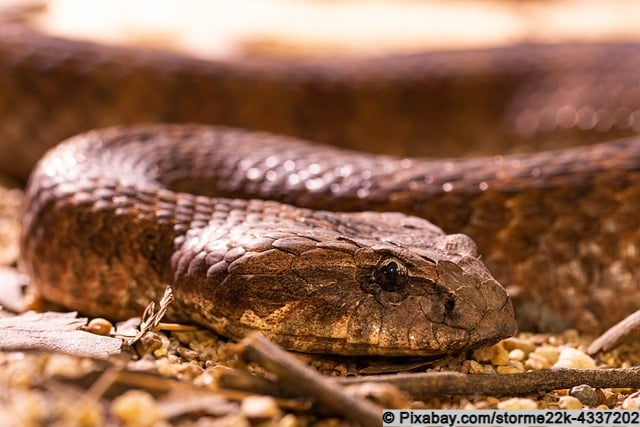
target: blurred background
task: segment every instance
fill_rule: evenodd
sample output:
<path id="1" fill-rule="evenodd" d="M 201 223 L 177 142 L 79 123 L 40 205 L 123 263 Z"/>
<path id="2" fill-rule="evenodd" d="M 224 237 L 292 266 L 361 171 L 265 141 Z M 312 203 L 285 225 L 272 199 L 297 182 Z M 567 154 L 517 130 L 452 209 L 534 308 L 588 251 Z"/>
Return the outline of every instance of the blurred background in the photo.
<path id="1" fill-rule="evenodd" d="M 640 50 L 634 45 L 640 36 L 640 2 L 631 0 L 444 1 L 318 0 L 91 0 L 0 0 L 0 136 L 12 143 L 0 145 L 0 168 L 22 180 L 45 148 L 81 131 L 117 124 L 156 121 L 180 122 L 191 121 L 259 129 L 362 150 L 405 155 L 449 156 L 505 153 L 599 141 L 640 132 L 640 76 Z M 565 44 L 563 49 L 546 49 L 553 44 Z"/>
<path id="2" fill-rule="evenodd" d="M 73 134 L 111 125 L 144 122 L 199 122 L 263 130 L 356 149 L 407 156 L 444 156 L 495 155 L 603 141 L 640 133 L 640 0 L 385 0 L 0 0 L 0 274 L 11 274 L 14 289 L 22 289 L 15 268 L 22 211 L 22 189 L 32 168 L 46 150 Z M 614 311 L 606 303 L 624 292 L 599 288 L 593 296 L 614 295 L 595 304 L 595 317 L 576 301 L 574 295 L 562 295 L 545 274 L 537 274 L 538 284 L 510 292 L 526 301 L 531 292 L 575 309 L 574 317 L 587 321 L 615 318 L 638 308 L 633 298 L 621 298 Z M 459 233 L 458 219 L 469 213 L 452 203 L 445 220 L 437 223 L 446 230 Z M 538 239 L 539 230 L 524 228 L 514 247 Z M 499 273 L 511 267 L 498 261 L 491 266 Z M 532 317 L 545 322 L 535 305 Z M 35 389 L 42 389 L 39 365 Z M 15 401 L 35 402 L 17 393 Z M 77 406 L 77 392 L 67 399 Z M 529 251 L 513 250 L 526 259 Z M 491 233 L 484 243 L 496 241 Z"/>
<path id="3" fill-rule="evenodd" d="M 176 50 L 207 58 L 264 55 L 313 57 L 324 56 L 360 56 L 415 52 L 437 49 L 483 47 L 525 42 L 545 42 L 637 39 L 640 35 L 640 2 L 632 0 L 486 0 L 482 1 L 402 0 L 398 1 L 366 0 L 341 1 L 337 0 L 98 0 L 87 1 L 71 0 L 30 1 L 1 0 L 0 4 L 6 13 L 21 14 L 32 25 L 52 34 L 118 44 L 150 46 Z"/>

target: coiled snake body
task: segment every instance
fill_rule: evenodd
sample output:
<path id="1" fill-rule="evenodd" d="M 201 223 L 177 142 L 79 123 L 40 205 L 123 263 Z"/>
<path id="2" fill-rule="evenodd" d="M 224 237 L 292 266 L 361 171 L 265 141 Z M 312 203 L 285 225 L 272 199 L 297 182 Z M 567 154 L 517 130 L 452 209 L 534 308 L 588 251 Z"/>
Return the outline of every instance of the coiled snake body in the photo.
<path id="1" fill-rule="evenodd" d="M 425 220 L 396 213 L 312 211 L 270 201 L 204 197 L 164 190 L 164 186 L 193 191 L 216 188 L 220 194 L 232 194 L 242 188 L 278 186 L 284 198 L 295 197 L 296 189 L 307 188 L 297 196 L 324 198 L 327 189 L 354 195 L 362 190 L 361 174 L 373 168 L 390 172 L 397 167 L 390 159 L 368 157 L 261 134 L 212 127 L 155 125 L 103 130 L 76 137 L 46 155 L 32 175 L 24 227 L 22 258 L 31 278 L 45 296 L 82 311 L 117 318 L 135 315 L 151 300 L 159 299 L 163 282 L 172 283 L 177 301 L 173 315 L 202 323 L 227 336 L 238 338 L 257 328 L 286 347 L 302 351 L 347 354 L 439 354 L 494 341 L 515 332 L 512 304 L 506 293 L 481 263 L 471 240 L 464 235 L 447 235 Z M 265 176 L 258 168 L 268 168 Z"/>
<path id="2" fill-rule="evenodd" d="M 82 311 L 116 317 L 131 315 L 157 296 L 157 282 L 174 283 L 178 302 L 173 315 L 204 323 L 229 336 L 238 338 L 250 329 L 262 329 L 290 349 L 349 354 L 437 354 L 494 341 L 515 331 L 509 299 L 476 256 L 475 246 L 463 235 L 447 235 L 419 217 L 427 218 L 448 232 L 460 232 L 473 237 L 490 272 L 511 291 L 521 314 L 532 308 L 534 321 L 548 315 L 552 324 L 596 331 L 613 323 L 638 306 L 639 188 L 640 143 L 633 139 L 539 153 L 437 160 L 356 153 L 260 133 L 196 126 L 147 125 L 95 131 L 75 138 L 50 152 L 31 175 L 22 241 L 22 265 L 46 297 Z M 23 177 L 35 155 L 64 135 L 111 123 L 154 120 L 198 120 L 269 129 L 353 146 L 373 141 L 375 150 L 402 151 L 449 145 L 453 140 L 517 144 L 537 138 L 553 148 L 561 141 L 633 135 L 640 120 L 637 78 L 640 49 L 633 45 L 524 46 L 487 51 L 434 54 L 376 60 L 281 63 L 262 61 L 217 64 L 150 52 L 143 53 L 46 38 L 18 27 L 0 28 L 0 85 L 5 81 L 0 130 L 4 141 L 30 141 L 31 145 L 0 143 L 2 167 Z M 427 137 L 434 124 L 449 124 L 450 133 Z M 186 194 L 186 190 L 206 194 L 214 187 L 218 199 Z M 274 197 L 287 205 L 260 200 Z M 440 144 L 418 144 L 427 138 Z"/>

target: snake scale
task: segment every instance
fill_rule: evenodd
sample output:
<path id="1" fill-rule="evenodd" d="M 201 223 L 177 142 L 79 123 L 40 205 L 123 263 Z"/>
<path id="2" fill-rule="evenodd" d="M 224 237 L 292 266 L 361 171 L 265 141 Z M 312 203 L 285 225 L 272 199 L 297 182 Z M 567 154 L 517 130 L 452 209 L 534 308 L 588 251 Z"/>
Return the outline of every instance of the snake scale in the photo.
<path id="1" fill-rule="evenodd" d="M 0 154 L 1 168 L 23 180 L 46 148 L 76 133 L 115 124 L 152 121 L 221 123 L 264 130 L 344 146 L 335 148 L 266 133 L 196 125 L 144 125 L 106 128 L 74 137 L 47 154 L 30 177 L 23 231 L 21 265 L 46 297 L 89 314 L 126 317 L 158 296 L 158 282 L 174 283 L 177 300 L 173 316 L 203 323 L 233 338 L 259 328 L 289 349 L 346 354 L 440 354 L 495 341 L 515 331 L 509 297 L 498 283 L 504 284 L 514 300 L 519 319 L 537 322 L 533 327 L 552 328 L 572 326 L 594 333 L 638 308 L 639 187 L 640 141 L 632 137 L 640 128 L 640 46 L 625 43 L 528 45 L 473 51 L 445 52 L 363 59 L 203 61 L 163 52 L 117 48 L 52 38 L 16 24 L 0 27 Z M 455 157 L 464 146 L 477 157 Z M 499 154 L 533 148 L 542 150 L 527 154 Z M 612 142 L 568 148 L 564 146 L 608 140 Z M 446 159 L 424 158 L 451 150 Z M 365 148 L 383 155 L 351 151 Z"/>

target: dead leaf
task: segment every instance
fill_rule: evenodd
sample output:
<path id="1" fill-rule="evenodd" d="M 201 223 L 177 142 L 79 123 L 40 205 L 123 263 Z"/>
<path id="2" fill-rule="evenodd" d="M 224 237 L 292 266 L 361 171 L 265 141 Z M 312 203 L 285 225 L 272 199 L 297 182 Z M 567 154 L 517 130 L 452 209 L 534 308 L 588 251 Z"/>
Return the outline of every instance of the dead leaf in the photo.
<path id="1" fill-rule="evenodd" d="M 38 313 L 30 311 L 23 314 L 4 318 L 0 318 L 0 350 L 10 351 L 15 350 L 40 350 L 60 352 L 80 356 L 102 358 L 121 353 L 123 343 L 121 339 L 96 335 L 77 329 L 87 324 L 87 318 L 79 318 L 75 312 L 65 313 L 50 312 Z"/>

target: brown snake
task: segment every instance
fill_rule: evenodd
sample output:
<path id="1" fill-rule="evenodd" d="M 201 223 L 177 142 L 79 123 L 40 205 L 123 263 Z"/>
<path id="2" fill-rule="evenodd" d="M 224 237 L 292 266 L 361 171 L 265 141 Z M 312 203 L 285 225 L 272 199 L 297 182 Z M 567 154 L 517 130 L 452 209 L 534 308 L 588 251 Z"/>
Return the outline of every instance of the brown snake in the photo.
<path id="1" fill-rule="evenodd" d="M 548 315 L 552 326 L 573 326 L 593 332 L 611 324 L 638 307 L 639 192 L 640 142 L 630 139 L 605 144 L 527 154 L 439 160 L 358 154 L 269 136 L 225 129 L 152 125 L 88 133 L 49 154 L 31 178 L 22 244 L 22 264 L 46 297 L 86 312 L 122 318 L 156 297 L 151 278 L 175 283 L 178 302 L 175 314 L 209 325 L 234 338 L 251 328 L 262 328 L 290 348 L 351 354 L 434 354 L 490 342 L 513 332 L 508 301 L 476 257 L 468 238 L 453 236 L 422 240 L 436 230 L 428 222 L 398 214 L 336 214 L 327 211 L 397 211 L 429 219 L 448 232 L 461 232 L 473 237 L 490 272 L 511 291 L 520 313 L 536 320 Z M 47 38 L 22 28 L 6 26 L 0 29 L 0 83 L 4 92 L 0 130 L 4 142 L 30 140 L 34 145 L 0 143 L 2 168 L 22 177 L 46 145 L 77 131 L 115 123 L 154 120 L 218 122 L 260 128 L 361 148 L 366 141 L 372 150 L 403 153 L 412 149 L 418 154 L 454 143 L 498 143 L 519 147 L 537 138 L 553 148 L 562 141 L 587 141 L 633 134 L 640 122 L 637 66 L 640 62 L 640 48 L 625 44 L 533 46 L 364 60 L 278 62 L 265 60 L 213 63 L 153 52 L 139 52 Z M 161 189 L 210 191 L 214 183 L 221 202 Z M 267 197 L 302 206 L 298 208 L 258 200 Z M 197 232 L 222 239 L 207 244 Z M 346 280 L 357 292 L 337 290 Z M 261 220 L 277 227 L 267 235 Z M 232 271 L 248 280 L 239 286 Z M 278 262 L 258 256 L 268 251 Z M 231 201 L 240 196 L 254 201 Z"/>
<path id="2" fill-rule="evenodd" d="M 361 189 L 362 171 L 375 169 L 392 173 L 400 166 L 387 159 L 376 159 L 255 133 L 209 127 L 154 125 L 96 131 L 76 138 L 50 152 L 34 171 L 28 191 L 22 250 L 23 265 L 44 296 L 84 312 L 121 319 L 141 312 L 149 301 L 159 299 L 164 283 L 171 283 L 176 297 L 172 315 L 207 325 L 223 335 L 239 339 L 255 328 L 289 349 L 339 354 L 424 355 L 445 353 L 498 340 L 515 332 L 512 304 L 503 288 L 493 279 L 477 256 L 475 245 L 464 235 L 446 235 L 427 221 L 397 213 L 341 213 L 304 209 L 269 201 L 206 197 L 168 191 L 165 187 L 185 190 L 194 193 L 213 189 L 221 195 L 231 195 L 243 186 L 248 194 L 256 184 L 281 188 L 283 198 L 308 198 L 309 189 L 321 201 L 329 186 L 336 186 L 352 197 Z M 266 178 L 258 168 L 269 168 Z"/>

